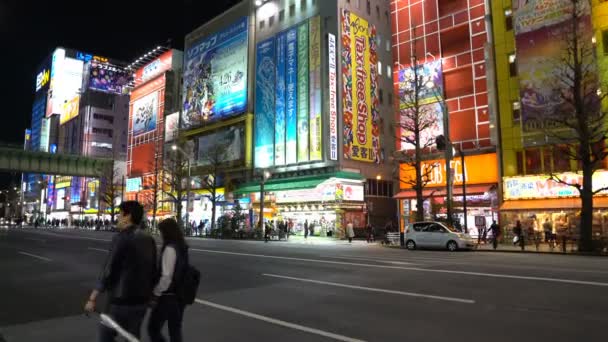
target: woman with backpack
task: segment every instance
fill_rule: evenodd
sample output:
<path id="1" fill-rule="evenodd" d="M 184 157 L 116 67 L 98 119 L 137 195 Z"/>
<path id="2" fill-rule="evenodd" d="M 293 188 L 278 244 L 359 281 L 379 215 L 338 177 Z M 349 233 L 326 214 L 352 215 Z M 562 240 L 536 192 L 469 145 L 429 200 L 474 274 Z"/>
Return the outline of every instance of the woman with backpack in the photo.
<path id="1" fill-rule="evenodd" d="M 161 221 L 158 226 L 163 242 L 161 250 L 160 271 L 160 277 L 158 282 L 154 289 L 154 297 L 151 303 L 152 310 L 149 318 L 148 327 L 148 332 L 151 342 L 166 341 L 161 332 L 164 322 L 168 322 L 168 329 L 171 342 L 182 342 L 182 323 L 185 304 L 179 295 L 180 287 L 188 268 L 188 247 L 184 239 L 183 233 L 176 221 L 172 218 Z"/>

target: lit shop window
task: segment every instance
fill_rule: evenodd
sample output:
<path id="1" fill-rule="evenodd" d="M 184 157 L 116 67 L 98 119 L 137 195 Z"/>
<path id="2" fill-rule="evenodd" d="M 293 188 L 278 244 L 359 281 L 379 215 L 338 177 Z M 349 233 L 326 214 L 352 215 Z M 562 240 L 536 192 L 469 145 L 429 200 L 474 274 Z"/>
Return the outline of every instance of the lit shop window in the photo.
<path id="1" fill-rule="evenodd" d="M 511 31 L 513 28 L 513 14 L 511 9 L 505 9 L 504 13 L 505 17 L 505 21 L 506 29 L 507 31 Z"/>
<path id="2" fill-rule="evenodd" d="M 516 101 L 512 102 L 512 116 L 513 122 L 520 122 L 521 116 L 521 105 L 519 101 Z"/>
<path id="3" fill-rule="evenodd" d="M 511 53 L 508 57 L 509 65 L 509 72 L 511 77 L 517 76 L 517 72 L 516 55 L 515 53 Z"/>

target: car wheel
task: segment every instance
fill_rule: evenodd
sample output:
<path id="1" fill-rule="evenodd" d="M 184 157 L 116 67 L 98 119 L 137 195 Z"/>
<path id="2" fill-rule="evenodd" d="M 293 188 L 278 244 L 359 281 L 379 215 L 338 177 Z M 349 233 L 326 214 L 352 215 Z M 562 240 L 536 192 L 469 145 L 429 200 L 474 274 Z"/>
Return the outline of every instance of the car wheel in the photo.
<path id="1" fill-rule="evenodd" d="M 412 240 L 408 240 L 406 243 L 406 248 L 409 250 L 415 250 L 416 248 L 416 243 Z"/>
<path id="2" fill-rule="evenodd" d="M 449 241 L 447 244 L 447 248 L 448 250 L 453 252 L 458 250 L 458 246 L 456 242 L 454 241 Z"/>

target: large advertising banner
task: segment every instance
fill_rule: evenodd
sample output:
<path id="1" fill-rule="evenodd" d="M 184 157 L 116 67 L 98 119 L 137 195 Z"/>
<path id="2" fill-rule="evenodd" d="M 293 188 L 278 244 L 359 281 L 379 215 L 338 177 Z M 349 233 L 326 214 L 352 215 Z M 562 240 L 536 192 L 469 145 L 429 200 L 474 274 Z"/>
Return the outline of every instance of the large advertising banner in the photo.
<path id="1" fill-rule="evenodd" d="M 403 69 L 399 71 L 398 78 L 400 118 L 400 140 L 399 142 L 400 150 L 410 150 L 415 149 L 415 146 L 406 140 L 412 141 L 415 135 L 413 131 L 407 129 L 415 126 L 412 104 L 415 99 L 411 95 L 414 88 L 417 84 L 423 86 L 418 91 L 418 119 L 418 125 L 428 126 L 419 133 L 421 146 L 425 146 L 434 141 L 436 136 L 444 133 L 443 120 L 443 108 L 442 104 L 443 96 L 443 82 L 441 61 L 434 61 L 423 65 L 419 65 L 416 71 L 412 68 Z M 416 76 L 422 80 L 417 81 Z"/>
<path id="2" fill-rule="evenodd" d="M 343 143 L 343 150 L 344 158 L 360 161 L 380 163 L 381 159 L 380 152 L 378 121 L 379 120 L 377 90 L 377 71 L 376 38 L 375 27 L 348 10 L 342 10 L 341 27 L 343 50 L 342 54 L 343 100 L 343 118 L 344 122 Z"/>
<path id="3" fill-rule="evenodd" d="M 308 24 L 303 24 L 298 27 L 298 72 L 297 70 L 298 86 L 297 92 L 298 100 L 297 125 L 298 129 L 297 134 L 297 158 L 298 162 L 309 161 L 309 81 L 308 77 L 309 69 L 309 62 L 308 58 L 309 48 Z"/>
<path id="4" fill-rule="evenodd" d="M 108 63 L 102 63 L 92 60 L 89 67 L 89 78 L 88 85 L 89 89 L 105 92 L 116 94 L 126 94 L 128 91 L 127 86 L 132 78 L 130 72 L 120 67 L 112 65 Z"/>
<path id="5" fill-rule="evenodd" d="M 527 176 L 507 177 L 503 178 L 503 194 L 505 200 L 535 199 L 579 197 L 579 191 L 574 187 L 557 182 L 552 180 L 550 175 L 534 175 L 532 176 Z M 596 191 L 608 187 L 608 171 L 604 170 L 599 170 L 593 174 L 593 190 Z M 575 173 L 564 173 L 555 175 L 565 182 L 572 184 L 577 184 L 582 185 L 583 181 L 583 175 Z M 594 196 L 604 196 L 608 195 L 608 190 L 602 190 Z"/>
<path id="6" fill-rule="evenodd" d="M 49 93 L 49 102 L 47 102 L 47 117 L 54 114 L 62 115 L 65 103 L 71 100 L 82 91 L 84 65 L 81 60 L 65 57 L 65 50 L 59 48 L 53 56 L 53 65 L 51 69 L 51 81 Z"/>
<path id="7" fill-rule="evenodd" d="M 322 143 L 321 94 L 321 66 L 320 17 L 316 16 L 309 20 L 309 49 L 310 101 L 310 115 L 309 120 L 310 142 L 310 160 L 315 161 L 322 160 Z"/>
<path id="8" fill-rule="evenodd" d="M 220 120 L 244 112 L 247 104 L 247 57 L 248 35 L 247 18 L 245 17 L 223 30 L 200 40 L 187 49 L 185 54 L 183 88 L 184 99 L 182 125 L 185 130 L 200 126 L 205 122 Z"/>
<path id="9" fill-rule="evenodd" d="M 133 121 L 133 135 L 139 135 L 156 129 L 156 125 L 159 105 L 159 92 L 155 91 L 134 101 L 132 105 Z"/>
<path id="10" fill-rule="evenodd" d="M 258 44 L 257 48 L 256 61 L 255 124 L 255 140 L 254 149 L 255 153 L 254 162 L 255 167 L 262 168 L 274 165 L 274 126 L 275 104 L 275 92 L 276 88 L 275 69 L 275 41 L 273 37 Z"/>
<path id="11" fill-rule="evenodd" d="M 298 73 L 298 63 L 297 52 L 298 48 L 297 35 L 297 29 L 293 28 L 287 32 L 286 41 L 287 46 L 286 51 L 286 164 L 293 164 L 297 162 L 297 118 L 298 96 L 297 91 Z"/>
<path id="12" fill-rule="evenodd" d="M 572 5 L 571 0 L 534 0 L 530 1 L 516 0 L 515 25 L 517 70 L 520 83 L 521 115 L 524 132 L 532 132 L 540 129 L 550 122 L 551 113 L 562 111 L 560 107 L 567 106 L 560 92 L 554 85 L 562 83 L 561 79 L 570 77 L 563 72 L 564 64 L 563 57 L 567 58 L 567 32 L 571 29 L 571 25 L 564 23 L 570 16 Z M 577 30 L 581 42 L 591 42 L 592 32 L 588 1 L 580 1 L 584 15 L 580 18 Z M 594 63 L 594 57 L 588 55 L 589 63 Z"/>
<path id="13" fill-rule="evenodd" d="M 338 129 L 337 106 L 337 92 L 336 88 L 337 86 L 336 51 L 336 37 L 332 34 L 328 34 L 328 44 L 329 88 L 329 130 L 330 160 L 338 160 Z"/>
<path id="14" fill-rule="evenodd" d="M 62 125 L 76 117 L 79 113 L 79 107 L 80 97 L 81 96 L 77 95 L 71 99 L 63 104 L 62 111 L 60 115 L 60 125 Z"/>
<path id="15" fill-rule="evenodd" d="M 276 87 L 275 106 L 276 110 L 275 117 L 275 139 L 274 144 L 275 154 L 274 161 L 275 165 L 285 165 L 286 161 L 285 159 L 286 121 L 286 39 L 286 34 L 279 34 L 276 39 Z"/>
<path id="16" fill-rule="evenodd" d="M 211 162 L 207 156 L 214 155 L 210 152 L 214 149 L 220 148 L 222 152 L 222 160 L 227 163 L 240 161 L 244 159 L 245 129 L 243 125 L 236 125 L 213 133 L 202 136 L 198 138 L 197 158 L 197 165 L 203 166 L 210 165 Z"/>

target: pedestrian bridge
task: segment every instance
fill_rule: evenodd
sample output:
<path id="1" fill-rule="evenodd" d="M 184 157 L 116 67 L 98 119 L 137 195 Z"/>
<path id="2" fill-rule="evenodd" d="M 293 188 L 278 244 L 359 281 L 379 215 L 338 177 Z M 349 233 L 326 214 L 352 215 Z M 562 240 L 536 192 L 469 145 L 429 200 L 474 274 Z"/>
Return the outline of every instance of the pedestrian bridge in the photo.
<path id="1" fill-rule="evenodd" d="M 108 159 L 98 159 L 66 154 L 53 154 L 45 152 L 31 151 L 24 150 L 16 146 L 0 143 L 0 171 L 11 171 L 31 173 L 36 173 L 52 175 L 80 176 L 87 177 L 100 177 L 112 167 L 112 160 Z"/>

